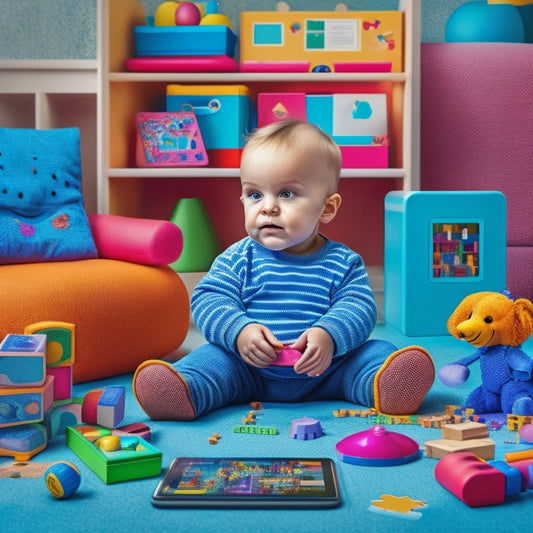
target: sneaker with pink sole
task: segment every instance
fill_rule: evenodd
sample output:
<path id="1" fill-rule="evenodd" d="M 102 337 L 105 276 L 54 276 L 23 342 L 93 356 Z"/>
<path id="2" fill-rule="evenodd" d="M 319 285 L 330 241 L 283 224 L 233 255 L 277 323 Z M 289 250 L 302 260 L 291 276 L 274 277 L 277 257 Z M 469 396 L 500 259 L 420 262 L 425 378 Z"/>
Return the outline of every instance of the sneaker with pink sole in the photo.
<path id="1" fill-rule="evenodd" d="M 433 384 L 435 376 L 434 364 L 430 355 L 423 348 L 416 346 L 410 346 L 393 352 L 386 360 L 376 375 L 374 381 L 374 400 L 377 411 L 384 414 L 395 415 L 408 415 L 416 412 Z"/>
<path id="2" fill-rule="evenodd" d="M 141 364 L 135 372 L 132 385 L 134 394 L 137 401 L 146 414 L 153 420 L 177 420 L 182 421 L 195 419 L 195 413 L 190 396 L 189 387 L 184 379 L 169 363 L 158 360 L 148 360 Z"/>

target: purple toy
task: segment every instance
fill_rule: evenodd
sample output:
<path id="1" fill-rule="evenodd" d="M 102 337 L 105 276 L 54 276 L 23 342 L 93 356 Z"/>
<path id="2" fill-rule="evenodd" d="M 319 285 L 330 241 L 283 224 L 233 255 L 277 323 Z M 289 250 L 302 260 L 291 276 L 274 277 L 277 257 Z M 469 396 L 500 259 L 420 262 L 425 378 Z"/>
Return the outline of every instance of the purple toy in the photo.
<path id="1" fill-rule="evenodd" d="M 308 417 L 303 417 L 303 418 L 292 420 L 289 435 L 292 439 L 304 440 L 311 440 L 319 438 L 324 435 L 320 421 L 316 419 Z"/>
<path id="2" fill-rule="evenodd" d="M 389 431 L 381 425 L 376 425 L 367 430 L 350 435 L 336 444 L 337 455 L 339 459 L 346 463 L 365 466 L 391 466 L 409 463 L 421 457 L 418 443 L 409 437 L 398 433 Z"/>

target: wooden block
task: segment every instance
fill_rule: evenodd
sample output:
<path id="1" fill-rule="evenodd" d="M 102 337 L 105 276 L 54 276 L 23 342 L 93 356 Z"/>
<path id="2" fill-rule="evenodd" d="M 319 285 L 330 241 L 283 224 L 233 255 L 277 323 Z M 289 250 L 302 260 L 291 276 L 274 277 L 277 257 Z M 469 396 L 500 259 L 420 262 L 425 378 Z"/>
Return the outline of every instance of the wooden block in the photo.
<path id="1" fill-rule="evenodd" d="M 462 441 L 464 440 L 486 438 L 489 434 L 488 426 L 485 424 L 477 422 L 463 422 L 465 423 L 453 424 L 448 424 L 442 427 L 442 438 Z"/>
<path id="2" fill-rule="evenodd" d="M 439 459 L 450 453 L 457 452 L 472 452 L 481 459 L 486 460 L 490 460 L 494 459 L 495 448 L 495 444 L 493 440 L 489 438 L 483 438 L 481 439 L 471 439 L 463 441 L 458 440 L 444 439 L 429 441 L 425 442 L 425 453 L 427 457 Z"/>

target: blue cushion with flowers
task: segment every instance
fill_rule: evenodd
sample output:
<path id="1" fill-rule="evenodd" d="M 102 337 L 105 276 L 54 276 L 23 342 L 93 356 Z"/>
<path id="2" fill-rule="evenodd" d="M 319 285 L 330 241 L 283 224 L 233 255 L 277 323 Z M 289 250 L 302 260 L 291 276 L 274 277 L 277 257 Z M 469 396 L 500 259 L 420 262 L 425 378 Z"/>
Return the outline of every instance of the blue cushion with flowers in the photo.
<path id="1" fill-rule="evenodd" d="M 97 253 L 84 208 L 81 186 L 80 134 L 78 128 L 66 128 L 45 130 L 0 128 L 0 264 L 84 259 L 97 257 Z"/>

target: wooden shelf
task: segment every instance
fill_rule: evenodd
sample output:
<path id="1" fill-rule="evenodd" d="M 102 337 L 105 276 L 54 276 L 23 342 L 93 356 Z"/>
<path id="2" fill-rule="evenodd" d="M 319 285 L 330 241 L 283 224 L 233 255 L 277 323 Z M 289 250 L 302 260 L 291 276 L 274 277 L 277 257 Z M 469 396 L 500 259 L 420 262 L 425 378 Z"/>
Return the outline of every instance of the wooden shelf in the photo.
<path id="1" fill-rule="evenodd" d="M 344 202 L 340 215 L 327 229 L 332 238 L 343 241 L 363 255 L 368 265 L 377 265 L 382 261 L 384 208 L 383 199 L 387 191 L 417 189 L 419 182 L 419 124 L 420 0 L 398 0 L 398 9 L 404 13 L 404 71 L 399 73 L 249 73 L 243 72 L 213 73 L 183 73 L 131 72 L 126 69 L 126 60 L 135 56 L 133 26 L 144 23 L 144 11 L 138 0 L 98 0 L 98 24 L 100 83 L 98 189 L 98 208 L 100 212 L 138 216 L 168 218 L 177 199 L 186 195 L 196 195 L 204 200 L 224 246 L 242 234 L 239 169 L 205 167 L 183 168 L 139 168 L 135 167 L 136 113 L 148 111 L 165 111 L 166 87 L 170 84 L 211 85 L 246 85 L 254 102 L 259 92 L 304 92 L 308 94 L 387 93 L 389 149 L 389 168 L 371 169 L 342 169 L 341 184 Z"/>
<path id="2" fill-rule="evenodd" d="M 210 167 L 178 168 L 136 168 L 110 168 L 107 173 L 109 178 L 182 178 L 186 179 L 197 178 L 238 178 L 241 171 L 237 168 L 214 168 Z M 343 169 L 341 172 L 341 178 L 346 179 L 371 178 L 402 178 L 406 175 L 404 169 L 380 168 L 378 169 Z"/>
<path id="3" fill-rule="evenodd" d="M 407 73 L 295 73 L 188 73 L 146 73 L 124 72 L 111 72 L 108 77 L 110 82 L 158 82 L 172 83 L 225 84 L 244 84 L 261 82 L 276 83 L 290 82 L 307 83 L 338 83 L 345 82 L 354 83 L 397 82 L 402 83 L 406 81 Z"/>

